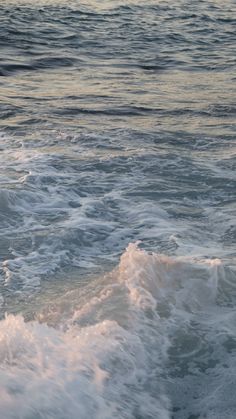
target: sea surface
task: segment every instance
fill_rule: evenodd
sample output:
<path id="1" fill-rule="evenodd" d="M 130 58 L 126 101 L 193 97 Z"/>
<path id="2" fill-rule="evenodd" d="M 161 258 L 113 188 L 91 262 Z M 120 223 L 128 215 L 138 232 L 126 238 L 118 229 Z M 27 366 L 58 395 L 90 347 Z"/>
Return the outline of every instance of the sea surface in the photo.
<path id="1" fill-rule="evenodd" d="M 236 94 L 236 4 L 234 0 L 2 0 L 0 6 L 0 419 L 236 419 Z"/>

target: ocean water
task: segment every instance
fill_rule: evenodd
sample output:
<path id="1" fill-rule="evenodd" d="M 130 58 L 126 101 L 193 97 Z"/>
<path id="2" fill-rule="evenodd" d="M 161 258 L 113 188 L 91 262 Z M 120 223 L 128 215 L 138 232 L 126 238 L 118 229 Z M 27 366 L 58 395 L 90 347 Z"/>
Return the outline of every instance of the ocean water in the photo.
<path id="1" fill-rule="evenodd" d="M 236 140 L 236 5 L 234 0 L 168 1 L 146 0 L 2 0 L 0 7 L 0 344 L 0 419 L 236 419 Z"/>

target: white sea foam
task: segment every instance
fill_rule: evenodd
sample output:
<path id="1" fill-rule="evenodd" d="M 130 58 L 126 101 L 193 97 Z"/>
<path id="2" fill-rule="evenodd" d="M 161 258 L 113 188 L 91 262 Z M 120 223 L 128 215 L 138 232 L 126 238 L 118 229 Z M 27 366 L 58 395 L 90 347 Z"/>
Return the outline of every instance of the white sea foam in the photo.
<path id="1" fill-rule="evenodd" d="M 194 262 L 191 258 L 172 258 L 147 252 L 138 248 L 137 244 L 130 244 L 121 258 L 119 267 L 112 272 L 78 293 L 77 304 L 71 293 L 62 296 L 55 305 L 54 327 L 49 326 L 51 313 L 51 308 L 37 315 L 38 320 L 27 322 L 20 316 L 7 315 L 0 323 L 0 360 L 1 380 L 0 417 L 7 419 L 57 418 L 62 419 L 86 418 L 103 419 L 117 418 L 122 419 L 149 418 L 170 419 L 172 407 L 177 407 L 182 414 L 175 417 L 187 418 L 191 411 L 184 395 L 180 396 L 179 390 L 188 391 L 193 404 L 195 390 L 202 401 L 198 400 L 199 409 L 205 412 L 207 400 L 213 406 L 208 394 L 205 398 L 199 390 L 198 376 L 204 381 L 204 374 L 194 375 L 197 358 L 201 362 L 201 350 L 210 368 L 211 359 L 206 344 L 206 339 L 197 339 L 210 324 L 209 348 L 218 334 L 232 335 L 231 326 L 235 320 L 225 309 L 217 307 L 219 289 L 223 276 L 220 272 L 223 268 L 219 260 Z M 187 373 L 181 372 L 183 358 L 193 373 L 192 386 Z M 217 344 L 214 355 L 217 359 L 223 355 L 224 343 L 222 339 L 222 345 Z M 227 380 L 228 374 L 221 363 L 223 383 Z M 213 401 L 215 385 L 208 384 Z M 65 311 L 65 303 L 72 306 L 73 300 L 73 311 Z M 217 374 L 218 369 L 213 367 L 213 374 Z M 218 398 L 224 394 L 218 389 Z M 225 352 L 225 363 L 229 362 Z M 170 377 L 176 375 L 174 383 Z"/>
<path id="2" fill-rule="evenodd" d="M 0 416 L 6 418 L 70 418 L 121 418 L 150 417 L 164 419 L 169 418 L 167 398 L 163 394 L 161 382 L 158 378 L 159 360 L 151 364 L 150 354 L 160 355 L 159 335 L 155 333 L 155 339 L 149 335 L 151 326 L 145 320 L 145 314 L 141 315 L 143 308 L 136 309 L 126 287 L 126 282 L 120 283 L 122 274 L 120 270 L 118 283 L 111 282 L 111 278 L 99 294 L 86 302 L 68 319 L 56 329 L 35 321 L 26 323 L 22 316 L 8 315 L 0 324 L 0 351 L 1 383 Z M 111 320 L 108 309 L 111 303 L 119 303 L 119 295 L 123 295 L 126 321 Z M 154 367 L 156 369 L 155 388 L 157 393 L 153 396 L 152 379 L 149 375 Z M 135 251 L 131 246 L 127 251 L 127 258 L 132 258 Z M 96 321 L 98 311 L 104 310 L 103 320 Z M 87 316 L 87 325 L 81 326 Z M 151 343 L 153 346 L 150 352 L 147 346 Z M 114 312 L 121 308 L 114 306 Z"/>
<path id="3" fill-rule="evenodd" d="M 173 185 L 168 183 L 169 164 L 181 173 L 185 164 L 186 171 L 190 170 L 188 158 L 169 155 L 169 151 L 162 148 L 154 150 L 152 140 L 144 144 L 142 136 L 134 141 L 129 132 L 121 130 L 115 133 L 77 134 L 52 132 L 43 134 L 36 140 L 34 135 L 29 138 L 0 135 L 2 175 L 0 182 L 0 214 L 2 242 L 4 257 L 1 261 L 1 277 L 11 290 L 31 292 L 33 288 L 38 288 L 45 277 L 49 277 L 63 267 L 68 266 L 90 270 L 98 268 L 110 263 L 117 263 L 118 255 L 130 240 L 142 239 L 146 247 L 170 254 L 204 257 L 226 256 L 232 247 L 231 238 L 234 233 L 233 222 L 235 215 L 230 205 L 222 210 L 213 207 L 208 199 L 184 196 L 181 188 L 171 189 Z M 215 176 L 216 161 L 211 160 L 208 170 Z M 196 171 L 202 169 L 202 161 L 196 159 L 194 162 Z M 226 246 L 222 246 L 221 240 L 214 240 L 218 233 L 225 240 Z M 225 177 L 229 171 L 225 170 Z"/>

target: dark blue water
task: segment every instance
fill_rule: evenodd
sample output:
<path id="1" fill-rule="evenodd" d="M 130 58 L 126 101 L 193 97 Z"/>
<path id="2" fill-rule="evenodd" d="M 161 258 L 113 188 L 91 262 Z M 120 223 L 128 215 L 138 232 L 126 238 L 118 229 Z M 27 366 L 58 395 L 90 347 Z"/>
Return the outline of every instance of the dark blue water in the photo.
<path id="1" fill-rule="evenodd" d="M 233 1 L 158 1 L 118 0 L 50 1 L 4 0 L 0 7 L 0 315 L 0 418 L 10 419 L 236 419 L 235 390 L 236 334 L 235 327 L 236 278 L 235 272 L 236 250 L 236 144 L 235 140 L 236 112 L 236 7 Z"/>

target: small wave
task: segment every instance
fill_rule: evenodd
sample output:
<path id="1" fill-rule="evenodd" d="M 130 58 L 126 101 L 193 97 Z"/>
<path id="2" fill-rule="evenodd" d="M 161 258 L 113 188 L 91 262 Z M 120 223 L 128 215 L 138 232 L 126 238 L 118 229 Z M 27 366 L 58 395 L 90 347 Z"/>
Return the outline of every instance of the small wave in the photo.
<path id="1" fill-rule="evenodd" d="M 131 107 L 108 108 L 110 109 L 89 109 L 77 107 L 71 108 L 63 108 L 61 111 L 60 109 L 55 112 L 57 114 L 69 115 L 86 114 L 96 115 L 103 114 L 101 115 L 122 116 L 133 116 L 144 115 L 157 112 L 158 110 L 154 108 L 129 106 Z"/>
<path id="2" fill-rule="evenodd" d="M 42 69 L 54 69 L 60 67 L 70 67 L 74 65 L 74 63 L 78 60 L 66 57 L 43 57 L 45 58 L 40 58 L 24 64 L 5 63 L 1 63 L 0 68 L 0 76 L 5 77 L 9 76 L 18 72 L 27 72 L 36 71 Z"/>

